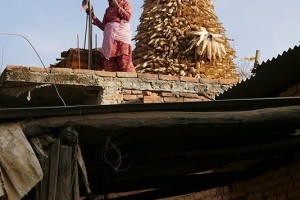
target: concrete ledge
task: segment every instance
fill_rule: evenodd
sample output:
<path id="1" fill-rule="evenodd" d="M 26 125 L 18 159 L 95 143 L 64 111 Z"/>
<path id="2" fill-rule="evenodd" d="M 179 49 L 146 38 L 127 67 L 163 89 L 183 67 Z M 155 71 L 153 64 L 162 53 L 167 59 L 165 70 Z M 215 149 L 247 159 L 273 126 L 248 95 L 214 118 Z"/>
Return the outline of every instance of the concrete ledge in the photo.
<path id="1" fill-rule="evenodd" d="M 158 78 L 158 74 L 150 74 L 144 73 L 146 74 L 138 73 L 138 78 L 143 78 L 153 80 L 157 80 Z"/>
<path id="2" fill-rule="evenodd" d="M 175 76 L 172 76 L 159 74 L 158 76 L 160 80 L 168 80 L 179 81 L 179 77 Z"/>
<path id="3" fill-rule="evenodd" d="M 116 77 L 117 75 L 117 73 L 115 72 L 99 71 L 95 71 L 95 75 L 97 76 L 108 77 Z"/>
<path id="4" fill-rule="evenodd" d="M 69 68 L 50 68 L 50 73 L 53 73 L 66 74 L 64 75 L 69 74 L 73 73 L 73 69 Z"/>
<path id="5" fill-rule="evenodd" d="M 117 77 L 124 78 L 137 78 L 137 73 L 127 72 L 115 72 L 117 73 Z"/>
<path id="6" fill-rule="evenodd" d="M 46 68 L 34 67 L 29 67 L 29 70 L 33 72 L 45 72 L 50 73 L 51 71 L 51 69 L 50 68 Z"/>
<path id="7" fill-rule="evenodd" d="M 91 75 L 95 75 L 95 71 L 94 70 L 82 69 L 74 69 L 74 74 L 82 74 Z"/>
<path id="8" fill-rule="evenodd" d="M 186 82 L 191 82 L 198 83 L 199 82 L 199 78 L 190 77 L 186 77 L 182 76 L 180 78 L 181 81 Z"/>
<path id="9" fill-rule="evenodd" d="M 12 83 L 20 86 L 25 83 L 44 84 L 52 83 L 51 81 L 55 79 L 56 83 L 62 86 L 73 87 L 97 87 L 102 91 L 102 96 L 105 97 L 104 104 L 110 104 L 119 103 L 125 100 L 131 100 L 143 98 L 144 102 L 175 102 L 190 101 L 213 100 L 218 94 L 222 93 L 234 84 L 238 83 L 238 79 L 215 79 L 187 77 L 179 77 L 157 74 L 148 74 L 125 72 L 115 72 L 99 71 L 83 69 L 58 68 L 29 67 L 9 65 L 4 71 L 1 78 L 2 85 Z M 198 97 L 203 95 L 203 99 Z"/>
<path id="10" fill-rule="evenodd" d="M 236 85 L 239 81 L 239 79 L 236 79 L 233 78 L 229 79 L 219 79 L 219 84 L 228 85 Z"/>

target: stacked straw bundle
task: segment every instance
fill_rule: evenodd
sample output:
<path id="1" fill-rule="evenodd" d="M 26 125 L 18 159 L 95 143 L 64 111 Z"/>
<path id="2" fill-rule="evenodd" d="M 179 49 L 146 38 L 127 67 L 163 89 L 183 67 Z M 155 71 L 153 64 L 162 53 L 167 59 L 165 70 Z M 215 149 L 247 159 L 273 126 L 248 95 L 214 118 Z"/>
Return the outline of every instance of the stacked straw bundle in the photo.
<path id="1" fill-rule="evenodd" d="M 235 56 L 235 52 L 230 46 L 228 40 L 224 34 L 225 30 L 218 21 L 217 17 L 214 13 L 214 7 L 210 0 L 145 0 L 143 7 L 143 12 L 140 18 L 140 23 L 137 29 L 137 34 L 133 40 L 136 41 L 136 46 L 133 52 L 133 62 L 138 72 L 143 73 L 154 73 L 171 75 L 176 76 L 187 76 L 199 78 L 238 78 L 236 66 L 233 62 Z"/>

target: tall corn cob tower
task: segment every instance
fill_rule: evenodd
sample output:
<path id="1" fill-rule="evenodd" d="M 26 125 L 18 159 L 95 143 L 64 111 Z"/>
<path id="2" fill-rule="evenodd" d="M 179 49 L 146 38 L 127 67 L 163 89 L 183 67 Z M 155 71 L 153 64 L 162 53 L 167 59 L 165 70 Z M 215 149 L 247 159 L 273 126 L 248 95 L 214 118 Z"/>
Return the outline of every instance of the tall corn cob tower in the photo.
<path id="1" fill-rule="evenodd" d="M 136 47 L 133 51 L 133 61 L 137 71 L 141 73 L 151 73 L 166 74 L 176 76 L 187 76 L 199 78 L 238 78 L 236 67 L 232 60 L 235 58 L 235 52 L 230 46 L 228 40 L 225 35 L 225 31 L 214 12 L 214 7 L 210 0 L 144 0 L 143 10 L 137 30 L 137 35 L 133 38 L 136 42 Z"/>

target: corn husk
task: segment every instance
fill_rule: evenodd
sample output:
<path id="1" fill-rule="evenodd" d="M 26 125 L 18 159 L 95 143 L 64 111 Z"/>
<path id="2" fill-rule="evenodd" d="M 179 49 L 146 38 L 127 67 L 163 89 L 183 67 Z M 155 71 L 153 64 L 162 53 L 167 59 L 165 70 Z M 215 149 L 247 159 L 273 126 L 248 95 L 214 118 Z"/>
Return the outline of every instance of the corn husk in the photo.
<path id="1" fill-rule="evenodd" d="M 136 43 L 133 53 L 133 62 L 136 67 L 137 72 L 144 73 L 156 73 L 169 75 L 214 78 L 238 78 L 237 68 L 233 61 L 235 57 L 235 50 L 230 46 L 229 41 L 225 34 L 225 31 L 214 12 L 214 6 L 210 0 L 144 0 L 143 11 L 140 18 L 140 23 L 137 29 L 137 34 L 133 39 Z"/>

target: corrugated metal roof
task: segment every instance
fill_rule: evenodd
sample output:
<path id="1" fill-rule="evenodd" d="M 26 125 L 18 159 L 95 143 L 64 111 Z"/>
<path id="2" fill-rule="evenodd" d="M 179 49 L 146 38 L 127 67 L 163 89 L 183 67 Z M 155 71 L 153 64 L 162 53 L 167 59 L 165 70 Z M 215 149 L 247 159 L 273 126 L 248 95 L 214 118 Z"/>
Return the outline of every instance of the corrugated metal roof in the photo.
<path id="1" fill-rule="evenodd" d="M 267 61 L 258 66 L 253 70 L 254 76 L 240 83 L 216 97 L 217 100 L 226 99 L 234 99 L 255 98 L 259 98 L 278 97 L 279 93 L 296 84 L 300 82 L 300 46 L 295 46 L 294 48 L 284 52 L 276 58 Z"/>

